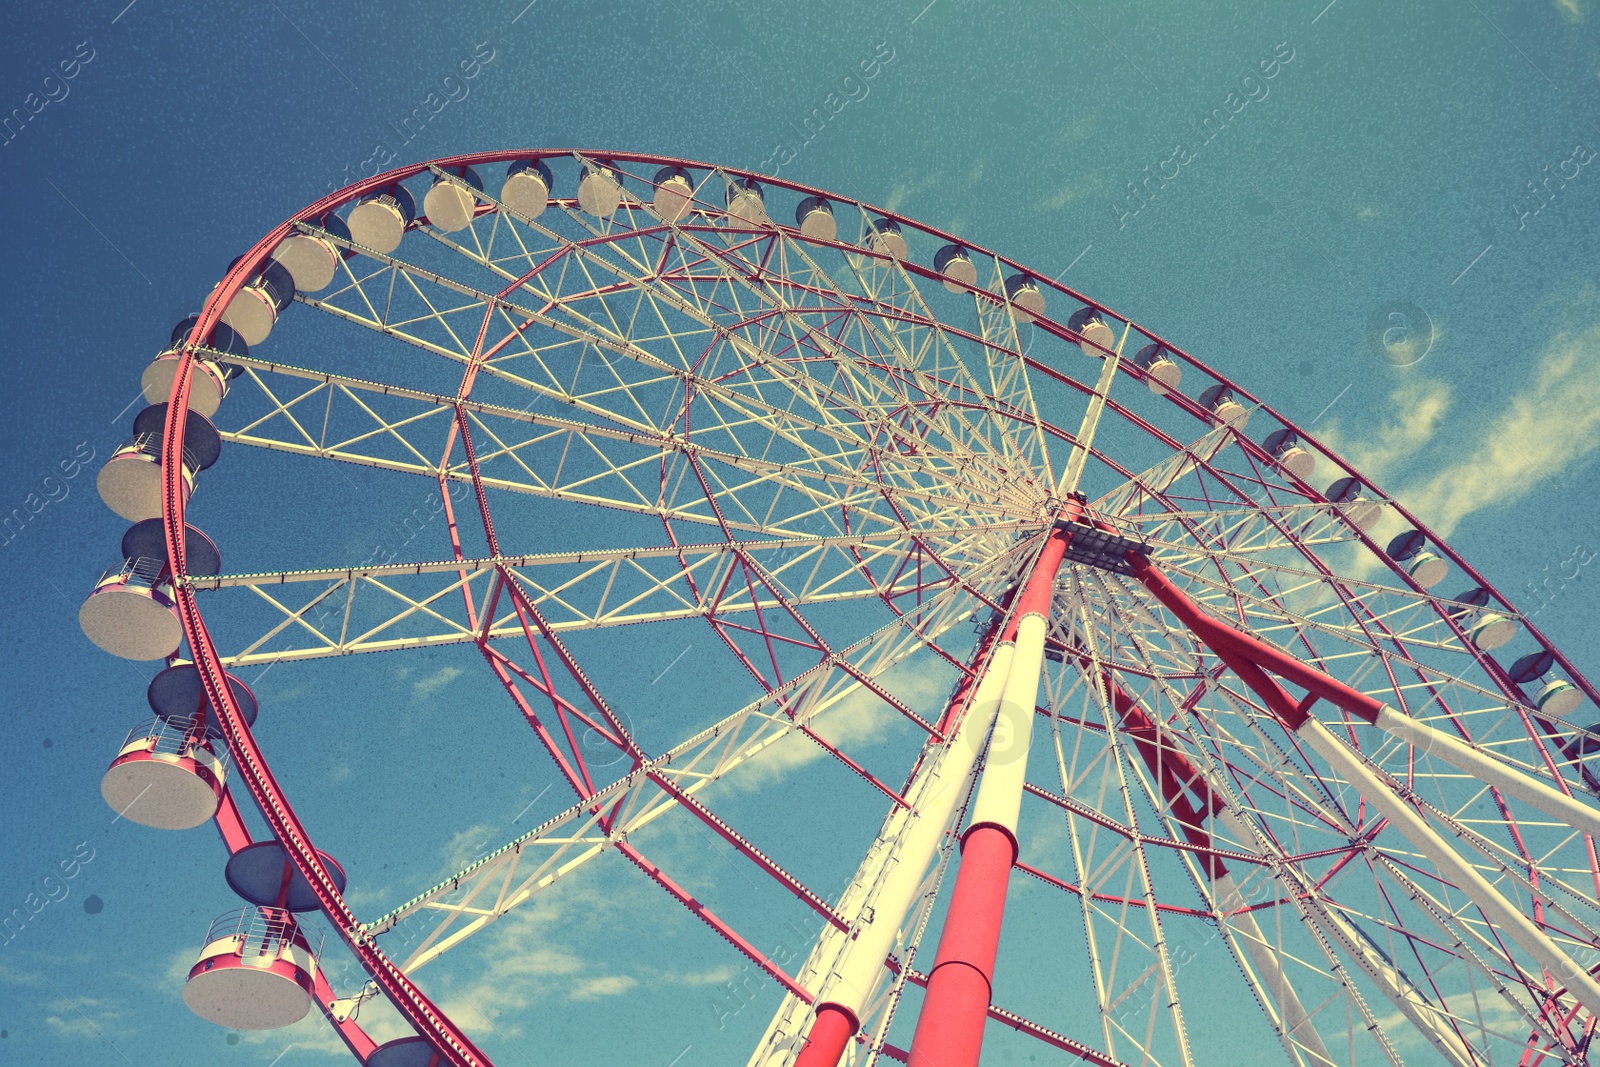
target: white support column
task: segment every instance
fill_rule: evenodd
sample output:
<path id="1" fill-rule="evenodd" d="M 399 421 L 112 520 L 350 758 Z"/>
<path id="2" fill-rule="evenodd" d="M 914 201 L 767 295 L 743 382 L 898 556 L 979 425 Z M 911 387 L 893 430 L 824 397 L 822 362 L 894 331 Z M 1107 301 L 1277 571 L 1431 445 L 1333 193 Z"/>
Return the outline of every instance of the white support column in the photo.
<path id="1" fill-rule="evenodd" d="M 1024 783 L 1027 759 L 1041 676 L 1047 623 L 1042 615 L 1030 612 L 1019 620 L 1010 671 L 1004 687 L 978 790 L 969 818 L 969 826 L 992 825 L 1004 829 L 1015 841 Z"/>
<path id="2" fill-rule="evenodd" d="M 1480 1063 L 1436 1009 L 1420 994 L 1406 977 L 1365 937 L 1341 916 L 1317 901 L 1307 901 L 1315 921 L 1331 939 L 1337 942 L 1386 997 L 1417 1029 L 1453 1067 L 1477 1067 Z"/>
<path id="3" fill-rule="evenodd" d="M 1424 753 L 1437 756 L 1455 767 L 1581 832 L 1600 838 L 1600 810 L 1582 802 L 1535 778 L 1519 771 L 1475 749 L 1459 738 L 1413 719 L 1385 705 L 1380 710 L 1375 725 Z"/>
<path id="4" fill-rule="evenodd" d="M 860 1020 L 862 1010 L 887 974 L 885 964 L 961 799 L 967 794 L 977 757 L 993 724 L 1013 662 L 1013 644 L 998 643 L 979 682 L 963 722 L 946 749 L 914 810 L 907 812 L 899 840 L 876 893 L 868 901 L 872 915 L 858 926 L 854 938 L 842 951 L 831 980 L 819 990 L 818 1003 L 833 1003 L 850 1010 Z"/>
<path id="5" fill-rule="evenodd" d="M 1504 898 L 1481 874 L 1432 829 L 1412 805 L 1392 790 L 1362 759 L 1331 734 L 1318 719 L 1308 718 L 1295 732 L 1382 813 L 1405 838 L 1434 864 L 1440 875 L 1450 881 L 1474 903 L 1496 927 L 1512 938 L 1593 1014 L 1600 1014 L 1600 983 L 1569 956 L 1523 912 Z"/>
<path id="6" fill-rule="evenodd" d="M 1266 939 L 1253 914 L 1243 910 L 1247 905 L 1229 873 L 1224 873 L 1212 880 L 1212 894 L 1220 911 L 1237 913 L 1225 916 L 1223 922 L 1233 930 L 1263 985 L 1274 997 L 1284 1030 L 1295 1041 L 1299 1042 L 1320 1063 L 1331 1065 L 1335 1063 L 1293 987 L 1275 949 Z M 1224 810 L 1216 816 L 1237 842 L 1254 841 L 1254 836 L 1232 812 Z"/>

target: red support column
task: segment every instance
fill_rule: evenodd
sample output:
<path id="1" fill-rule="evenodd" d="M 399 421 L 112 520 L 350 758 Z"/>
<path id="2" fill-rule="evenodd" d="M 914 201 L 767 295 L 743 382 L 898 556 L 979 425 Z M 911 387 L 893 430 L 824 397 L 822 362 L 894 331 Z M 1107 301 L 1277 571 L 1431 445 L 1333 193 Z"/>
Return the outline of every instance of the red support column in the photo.
<path id="1" fill-rule="evenodd" d="M 938 736 L 929 739 L 902 793 L 906 796 L 918 795 L 919 809 L 908 818 L 929 821 L 937 836 L 920 833 L 922 826 L 912 826 L 902 838 L 903 853 L 896 858 L 898 869 L 878 899 L 875 916 L 866 930 L 857 930 L 854 940 L 837 963 L 832 998 L 819 1003 L 795 1067 L 836 1067 L 860 1026 L 858 1011 L 866 998 L 859 984 L 864 972 L 881 973 L 890 946 L 882 932 L 899 930 L 912 899 L 913 884 L 906 884 L 902 896 L 898 877 L 903 871 L 919 882 L 944 834 L 944 827 L 955 810 L 956 795 L 945 790 L 964 792 L 975 758 L 975 750 L 995 713 L 1011 662 L 1010 650 L 1002 641 L 1004 626 L 990 625 L 971 660 L 972 671 L 960 680 L 938 722 Z M 926 761 L 945 745 L 958 745 L 973 753 L 972 759 L 961 760 L 962 751 L 940 764 L 940 776 L 950 782 L 931 799 L 913 789 L 926 769 Z M 958 725 L 954 723 L 964 707 L 966 711 Z M 855 953 L 863 954 L 859 962 L 852 958 Z"/>
<path id="2" fill-rule="evenodd" d="M 991 824 L 971 828 L 963 838 L 958 876 L 912 1044 L 910 1062 L 913 1067 L 977 1067 L 987 1013 L 992 997 L 992 981 L 1010 873 L 1016 858 L 1016 847 L 1010 833 Z"/>
<path id="3" fill-rule="evenodd" d="M 981 801 L 975 801 L 974 822 L 963 836 L 957 877 L 910 1053 L 910 1067 L 977 1067 L 991 995 L 993 975 L 1010 873 L 1018 854 L 1015 826 L 988 819 L 982 810 Z M 1064 558 L 1071 532 L 1059 526 L 1052 530 L 1018 600 L 1006 637 L 1016 636 L 1018 648 L 1006 689 L 1006 704 L 1012 704 L 1017 687 L 1026 691 L 1025 723 L 1031 728 L 1044 635 L 1050 609 L 1055 579 Z M 1038 642 L 1031 666 L 1024 661 L 1024 643 Z M 1014 786 L 1019 804 L 1023 767 L 1014 767 Z M 1082 513 L 1076 506 L 1065 516 L 1074 520 Z M 1026 762 L 1026 748 L 1011 760 Z M 1024 631 L 1023 625 L 1031 615 L 1039 618 Z M 985 783 L 989 781 L 990 768 L 985 769 Z"/>
<path id="4" fill-rule="evenodd" d="M 845 1008 L 833 1003 L 826 1003 L 818 1009 L 807 1037 L 807 1043 L 795 1061 L 794 1067 L 836 1067 L 842 1058 L 844 1050 L 860 1025 L 854 1015 Z"/>

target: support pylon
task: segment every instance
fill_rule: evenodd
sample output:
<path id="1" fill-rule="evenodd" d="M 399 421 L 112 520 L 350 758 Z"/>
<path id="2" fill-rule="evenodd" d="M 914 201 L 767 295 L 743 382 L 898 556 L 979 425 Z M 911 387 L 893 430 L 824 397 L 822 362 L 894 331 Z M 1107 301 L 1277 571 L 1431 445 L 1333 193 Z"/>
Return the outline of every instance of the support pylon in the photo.
<path id="1" fill-rule="evenodd" d="M 1012 623 L 1014 651 L 969 825 L 963 836 L 957 877 L 910 1052 L 909 1067 L 976 1067 L 981 1048 L 1010 873 L 1019 853 L 1016 833 L 1054 585 L 1071 535 L 1069 527 L 1059 524 L 1052 529 L 1017 602 Z M 1066 518 L 1076 519 L 1081 512 L 1075 505 Z"/>

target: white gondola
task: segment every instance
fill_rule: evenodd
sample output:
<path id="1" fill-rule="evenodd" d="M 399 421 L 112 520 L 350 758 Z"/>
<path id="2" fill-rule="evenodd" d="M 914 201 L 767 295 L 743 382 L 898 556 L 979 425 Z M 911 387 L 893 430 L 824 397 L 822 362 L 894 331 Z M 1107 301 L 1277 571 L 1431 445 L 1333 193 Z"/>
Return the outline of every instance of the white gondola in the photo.
<path id="1" fill-rule="evenodd" d="M 136 522 L 162 515 L 162 484 L 164 426 L 168 404 L 162 403 L 144 409 L 135 419 L 132 435 L 111 454 L 97 475 L 97 489 L 104 503 L 121 517 Z M 180 467 L 183 501 L 187 502 L 194 489 L 199 472 L 216 463 L 221 447 L 220 435 L 208 419 L 192 410 L 186 419 Z"/>
<path id="2" fill-rule="evenodd" d="M 309 1013 L 322 944 L 321 934 L 298 923 L 289 911 L 251 906 L 225 914 L 212 923 L 197 962 L 191 968 L 184 989 L 184 1002 L 195 1014 L 217 1025 L 238 1030 L 267 1030 L 292 1025 Z"/>
<path id="3" fill-rule="evenodd" d="M 1011 306 L 1015 320 L 1020 324 L 1031 324 L 1037 316 L 1043 315 L 1045 308 L 1045 298 L 1035 280 L 1026 274 L 1017 273 L 1010 276 L 1004 280 L 1004 293 Z"/>
<path id="4" fill-rule="evenodd" d="M 1437 555 L 1427 550 L 1427 537 L 1419 530 L 1411 529 L 1398 534 L 1390 540 L 1386 548 L 1386 554 L 1396 561 L 1405 564 L 1406 573 L 1421 587 L 1430 588 L 1445 578 L 1449 572 L 1449 563 Z"/>
<path id="5" fill-rule="evenodd" d="M 227 392 L 228 384 L 239 372 L 239 366 L 216 358 L 197 356 L 190 376 L 189 409 L 208 418 L 215 414 Z M 174 328 L 170 345 L 147 366 L 141 377 L 141 388 L 147 403 L 153 405 L 167 402 L 170 398 L 179 360 L 194 326 L 200 317 L 196 315 L 187 317 Z M 242 337 L 228 325 L 218 322 L 214 326 L 204 347 L 223 353 L 249 356 L 249 349 Z"/>
<path id="6" fill-rule="evenodd" d="M 510 164 L 500 195 L 501 203 L 513 213 L 526 219 L 536 219 L 548 206 L 550 195 L 554 188 L 552 175 L 547 165 L 541 160 L 519 160 Z"/>
<path id="7" fill-rule="evenodd" d="M 764 192 L 759 183 L 752 179 L 738 179 L 729 183 L 726 193 L 727 213 L 730 226 L 749 227 L 761 225 L 768 221 L 764 200 Z"/>
<path id="8" fill-rule="evenodd" d="M 1079 344 L 1080 350 L 1092 358 L 1103 358 L 1117 347 L 1117 333 L 1106 321 L 1107 316 L 1097 308 L 1086 307 L 1078 310 L 1068 320 L 1068 328 L 1082 338 Z"/>
<path id="9" fill-rule="evenodd" d="M 682 167 L 668 166 L 660 169 L 654 177 L 655 190 L 652 200 L 652 207 L 656 215 L 666 222 L 673 223 L 680 221 L 688 214 L 693 200 L 694 187 L 686 171 Z"/>
<path id="10" fill-rule="evenodd" d="M 1430 552 L 1421 552 L 1407 564 L 1407 573 L 1421 588 L 1432 588 L 1449 575 L 1449 565 L 1446 560 Z"/>
<path id="11" fill-rule="evenodd" d="M 330 213 L 316 227 L 320 232 L 297 232 L 287 237 L 276 246 L 270 255 L 289 272 L 296 290 L 303 292 L 317 292 L 332 283 L 343 261 L 344 249 L 329 238 L 350 242 L 351 234 L 344 220 Z"/>
<path id="12" fill-rule="evenodd" d="M 119 657 L 136 660 L 164 659 L 177 651 L 184 634 L 177 614 L 161 519 L 150 519 L 132 525 L 122 539 L 123 564 L 104 574 L 80 609 L 79 622 L 84 634 L 101 649 Z M 197 575 L 214 575 L 220 571 L 220 556 L 211 540 L 192 526 L 186 526 L 187 572 Z"/>
<path id="13" fill-rule="evenodd" d="M 255 346 L 265 341 L 276 323 L 280 313 L 292 303 L 295 293 L 295 283 L 288 270 L 275 260 L 269 258 L 258 274 L 237 291 L 221 314 L 221 320 L 237 332 L 247 345 Z"/>
<path id="14" fill-rule="evenodd" d="M 225 396 L 236 366 L 205 358 L 196 357 L 190 376 L 188 402 L 190 411 L 209 418 L 215 414 Z M 141 377 L 141 387 L 145 401 L 150 404 L 166 402 L 170 396 L 182 350 L 174 347 L 162 351 L 145 369 Z"/>
<path id="15" fill-rule="evenodd" d="M 906 259 L 910 251 L 899 223 L 889 219 L 875 219 L 870 222 L 866 245 L 874 251 L 886 254 L 898 260 Z"/>
<path id="16" fill-rule="evenodd" d="M 1366 496 L 1362 484 L 1354 477 L 1346 477 L 1333 482 L 1324 495 L 1334 505 L 1337 511 L 1350 525 L 1363 532 L 1370 531 L 1383 516 L 1384 503 Z"/>
<path id="17" fill-rule="evenodd" d="M 225 783 L 226 751 L 208 730 L 198 725 L 193 717 L 155 717 L 140 722 L 131 730 L 102 778 L 101 790 L 104 800 L 121 818 L 156 829 L 179 830 L 197 827 L 212 818 L 218 807 Z"/>
<path id="18" fill-rule="evenodd" d="M 142 661 L 166 658 L 177 651 L 184 635 L 177 615 L 173 589 L 166 575 L 164 559 L 127 559 L 119 569 L 106 572 L 79 610 L 80 628 L 92 642 L 103 650 L 123 658 Z"/>
<path id="19" fill-rule="evenodd" d="M 1517 635 L 1517 623 L 1491 607 L 1492 593 L 1485 587 L 1479 586 L 1470 589 L 1455 597 L 1448 613 L 1466 630 L 1466 642 L 1481 650 L 1488 651 L 1504 646 Z M 1525 657 L 1513 665 L 1510 677 L 1528 679 L 1548 668 L 1549 660 L 1545 660 L 1541 669 L 1536 672 L 1529 669 L 1530 657 Z"/>
<path id="20" fill-rule="evenodd" d="M 579 208 L 586 213 L 601 218 L 608 218 L 618 210 L 622 199 L 622 188 L 620 176 L 610 167 L 595 163 L 585 163 L 578 186 L 577 199 Z"/>
<path id="21" fill-rule="evenodd" d="M 1560 678 L 1550 681 L 1542 687 L 1537 696 L 1537 705 L 1541 713 L 1554 717 L 1565 718 L 1574 712 L 1582 705 L 1584 698 L 1583 692 L 1571 683 Z"/>
<path id="22" fill-rule="evenodd" d="M 1304 447 L 1294 431 L 1284 428 L 1275 431 L 1266 438 L 1263 445 L 1287 474 L 1302 481 L 1308 481 L 1316 466 L 1316 456 Z"/>
<path id="23" fill-rule="evenodd" d="M 1226 424 L 1241 432 L 1245 429 L 1250 417 L 1250 411 L 1237 400 L 1231 390 L 1226 386 L 1218 384 L 1207 388 L 1200 396 L 1200 404 L 1211 412 L 1218 422 Z"/>
<path id="24" fill-rule="evenodd" d="M 944 288 L 954 293 L 962 293 L 976 287 L 978 278 L 977 270 L 968 251 L 962 246 L 955 244 L 947 244 L 939 249 L 934 258 L 934 269 L 940 274 Z"/>
<path id="25" fill-rule="evenodd" d="M 370 194 L 360 199 L 352 209 L 346 221 L 353 243 L 367 249 L 386 255 L 395 251 L 400 245 L 408 228 L 416 219 L 416 205 L 411 193 L 403 186 L 398 184 L 387 190 Z"/>
<path id="26" fill-rule="evenodd" d="M 1491 612 L 1482 616 L 1473 624 L 1468 633 L 1468 637 L 1472 644 L 1481 650 L 1487 651 L 1499 648 L 1510 642 L 1517 634 L 1517 625 L 1513 619 Z"/>
<path id="27" fill-rule="evenodd" d="M 837 223 L 830 204 L 820 197 L 811 196 L 802 200 L 796 208 L 796 223 L 802 235 L 813 240 L 833 242 L 837 239 Z"/>
<path id="28" fill-rule="evenodd" d="M 1134 364 L 1144 371 L 1149 390 L 1156 395 L 1163 396 L 1179 387 L 1182 376 L 1182 367 L 1167 354 L 1167 349 L 1157 342 L 1142 347 L 1134 356 Z"/>
<path id="29" fill-rule="evenodd" d="M 437 176 L 424 197 L 423 211 L 430 224 L 446 232 L 458 232 L 471 224 L 479 201 L 475 194 L 483 191 L 482 179 L 472 167 L 462 167 L 456 171 Z"/>

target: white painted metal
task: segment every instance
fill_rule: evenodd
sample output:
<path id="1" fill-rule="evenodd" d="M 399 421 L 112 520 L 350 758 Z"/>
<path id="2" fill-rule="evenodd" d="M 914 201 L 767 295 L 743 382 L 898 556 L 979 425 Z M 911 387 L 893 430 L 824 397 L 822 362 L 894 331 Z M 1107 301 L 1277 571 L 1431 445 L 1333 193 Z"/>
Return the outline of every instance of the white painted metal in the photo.
<path id="1" fill-rule="evenodd" d="M 1433 755 L 1498 789 L 1507 795 L 1530 805 L 1583 833 L 1600 838 L 1600 810 L 1487 755 L 1458 738 L 1403 714 L 1385 705 L 1380 709 L 1376 725 L 1390 734 L 1415 747 L 1420 754 Z"/>
<path id="2" fill-rule="evenodd" d="M 818 991 L 818 1001 L 837 1003 L 861 1017 L 862 1009 L 887 974 L 883 963 L 893 948 L 958 805 L 968 793 L 977 756 L 995 720 L 1013 660 L 1013 645 L 1004 642 L 996 647 L 959 730 L 945 748 L 940 761 L 926 764 L 918 808 L 904 817 L 897 842 L 891 842 L 879 887 L 865 902 L 869 914 L 862 917 L 852 940 L 846 943 L 831 980 Z"/>
<path id="3" fill-rule="evenodd" d="M 1018 620 L 1015 649 L 991 736 L 985 752 L 984 768 L 969 818 L 969 826 L 992 825 L 1003 828 L 1015 839 L 1037 700 L 1047 623 L 1042 614 L 1030 613 Z"/>
<path id="4" fill-rule="evenodd" d="M 1311 1017 L 1306 1011 L 1285 970 L 1274 946 L 1265 936 L 1253 914 L 1245 910 L 1247 903 L 1229 872 L 1212 879 L 1212 892 L 1216 907 L 1227 915 L 1223 921 L 1235 932 L 1237 940 L 1260 977 L 1264 987 L 1275 999 L 1282 1027 L 1320 1062 L 1334 1063 Z M 1255 836 L 1232 811 L 1224 810 L 1217 817 L 1236 841 L 1249 842 Z"/>
<path id="5" fill-rule="evenodd" d="M 1078 490 L 1089 454 L 1092 448 L 1105 403 L 1120 363 L 1122 351 L 1131 330 L 1131 323 L 1125 326 L 1122 337 L 1117 340 L 1111 356 L 1102 360 L 1099 377 L 1083 419 L 1056 494 L 1063 497 Z"/>
<path id="6" fill-rule="evenodd" d="M 1424 855 L 1501 930 L 1538 961 L 1592 1013 L 1600 1013 L 1600 984 L 1515 906 L 1504 898 L 1480 873 L 1435 832 L 1419 814 L 1353 752 L 1334 737 L 1318 719 L 1308 718 L 1295 732 L 1391 821 L 1392 825 Z"/>
<path id="7" fill-rule="evenodd" d="M 1307 904 L 1318 925 L 1355 963 L 1431 1045 L 1454 1067 L 1475 1067 L 1479 1063 L 1433 1005 L 1423 996 L 1398 968 L 1394 967 L 1376 947 L 1336 911 L 1310 895 Z"/>

